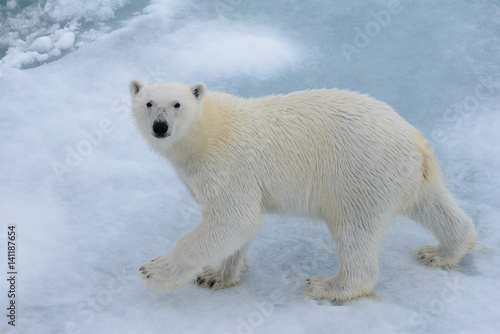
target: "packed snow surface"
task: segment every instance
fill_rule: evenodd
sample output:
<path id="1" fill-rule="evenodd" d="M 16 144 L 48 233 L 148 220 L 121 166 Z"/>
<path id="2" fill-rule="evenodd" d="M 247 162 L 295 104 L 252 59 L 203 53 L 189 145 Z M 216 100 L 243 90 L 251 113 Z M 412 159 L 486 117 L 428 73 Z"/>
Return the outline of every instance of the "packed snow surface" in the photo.
<path id="1" fill-rule="evenodd" d="M 193 1 L 70 0 L 20 1 L 0 1 L 0 213 L 0 266 L 5 277 L 0 285 L 0 333 L 496 333 L 500 325 L 500 262 L 497 255 L 500 242 L 500 8 L 497 1 L 364 0 L 274 1 L 225 0 Z M 374 291 L 375 297 L 338 304 L 312 301 L 303 297 L 304 279 L 313 275 L 334 275 L 337 266 L 333 244 L 326 228 L 305 219 L 266 217 L 249 253 L 250 270 L 242 275 L 242 283 L 232 289 L 213 291 L 192 285 L 163 294 L 146 289 L 137 270 L 145 262 L 172 248 L 178 238 L 198 224 L 200 212 L 167 162 L 151 152 L 133 125 L 127 82 L 135 78 L 147 82 L 158 81 L 205 82 L 209 89 L 250 97 L 316 88 L 344 88 L 367 93 L 389 104 L 428 138 L 446 174 L 448 186 L 475 222 L 483 251 L 466 255 L 458 270 L 434 270 L 421 266 L 411 252 L 422 244 L 434 242 L 432 235 L 413 222 L 398 220 L 387 229 L 380 253 L 380 280 Z M 8 227 L 16 225 L 15 327 L 8 324 L 9 304 Z"/>

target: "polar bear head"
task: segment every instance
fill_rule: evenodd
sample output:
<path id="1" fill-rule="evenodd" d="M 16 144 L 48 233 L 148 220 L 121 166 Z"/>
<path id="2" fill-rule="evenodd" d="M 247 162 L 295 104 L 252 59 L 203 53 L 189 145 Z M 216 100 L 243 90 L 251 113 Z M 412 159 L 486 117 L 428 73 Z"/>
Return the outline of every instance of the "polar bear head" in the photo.
<path id="1" fill-rule="evenodd" d="M 174 142 L 183 136 L 191 123 L 202 113 L 202 103 L 206 89 L 204 83 L 197 83 L 192 86 L 177 82 L 144 84 L 137 80 L 132 80 L 129 85 L 129 89 L 132 97 L 132 109 L 138 128 L 148 141 L 161 141 L 167 145 Z"/>

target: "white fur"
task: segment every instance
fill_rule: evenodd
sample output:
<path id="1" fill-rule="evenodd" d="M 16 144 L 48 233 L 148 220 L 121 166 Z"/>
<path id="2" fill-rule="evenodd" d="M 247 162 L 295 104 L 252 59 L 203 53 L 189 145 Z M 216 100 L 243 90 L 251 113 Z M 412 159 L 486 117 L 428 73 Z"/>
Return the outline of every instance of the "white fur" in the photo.
<path id="1" fill-rule="evenodd" d="M 432 151 L 421 134 L 385 104 L 365 95 L 342 90 L 313 90 L 253 99 L 243 99 L 225 93 L 205 92 L 205 86 L 200 83 L 190 87 L 181 83 L 157 83 L 145 85 L 133 80 L 130 85 L 134 114 L 139 129 L 155 151 L 167 158 L 201 209 L 203 217 L 198 226 L 181 238 L 172 250 L 141 267 L 142 276 L 149 286 L 164 290 L 182 286 L 196 278 L 199 285 L 215 288 L 228 287 L 240 282 L 240 273 L 246 267 L 245 256 L 251 241 L 260 225 L 262 213 L 274 213 L 323 219 L 332 234 L 338 259 L 338 275 L 312 277 L 306 280 L 306 294 L 315 299 L 346 300 L 370 294 L 378 279 L 378 248 L 384 228 L 396 215 L 405 215 L 420 223 L 435 235 L 440 244 L 423 246 L 416 254 L 420 261 L 431 266 L 453 267 L 472 248 L 476 235 L 472 221 L 457 205 L 445 187 L 443 178 Z M 167 138 L 155 138 L 152 134 L 152 122 L 159 117 L 166 121 L 171 132 Z M 175 101 L 181 104 L 180 108 L 173 108 Z M 145 107 L 149 100 L 154 107 Z"/>

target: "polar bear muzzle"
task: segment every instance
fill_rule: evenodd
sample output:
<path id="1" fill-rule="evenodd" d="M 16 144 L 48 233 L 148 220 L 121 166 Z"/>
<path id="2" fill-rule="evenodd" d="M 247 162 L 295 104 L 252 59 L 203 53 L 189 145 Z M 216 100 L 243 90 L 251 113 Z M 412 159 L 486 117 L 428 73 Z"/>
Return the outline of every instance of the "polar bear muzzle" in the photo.
<path id="1" fill-rule="evenodd" d="M 152 125 L 153 135 L 157 138 L 165 138 L 169 136 L 170 135 L 168 123 L 164 120 L 155 120 Z"/>

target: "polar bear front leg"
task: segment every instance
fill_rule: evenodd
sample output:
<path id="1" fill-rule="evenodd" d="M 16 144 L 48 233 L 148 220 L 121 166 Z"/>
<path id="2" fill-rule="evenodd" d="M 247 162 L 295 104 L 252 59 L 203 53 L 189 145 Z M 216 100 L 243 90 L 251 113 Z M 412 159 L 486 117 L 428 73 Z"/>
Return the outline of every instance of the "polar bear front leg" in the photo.
<path id="1" fill-rule="evenodd" d="M 182 263 L 178 260 L 178 256 L 175 255 L 175 249 L 165 253 L 150 261 L 144 264 L 139 270 L 141 273 L 141 278 L 146 281 L 147 286 L 162 291 L 169 290 L 178 287 L 183 287 L 188 282 L 190 277 L 197 274 L 199 270 L 196 266 L 188 265 Z"/>
<path id="2" fill-rule="evenodd" d="M 204 268 L 202 273 L 196 278 L 195 283 L 200 286 L 212 289 L 223 289 L 232 287 L 241 282 L 240 276 L 242 272 L 246 271 L 248 268 L 248 262 L 246 255 L 251 243 L 249 242 L 239 250 L 238 250 L 232 255 L 224 260 L 218 266 L 209 266 Z"/>
<path id="3" fill-rule="evenodd" d="M 251 241 L 259 225 L 260 213 L 249 210 L 258 206 L 247 205 L 248 211 L 243 210 L 239 207 L 227 203 L 226 207 L 217 209 L 211 208 L 203 212 L 203 219 L 192 231 L 181 237 L 172 250 L 160 256 L 145 264 L 140 268 L 141 276 L 146 282 L 148 286 L 161 290 L 169 290 L 177 287 L 181 287 L 203 274 L 207 274 L 204 268 L 222 263 L 228 265 L 227 268 L 219 268 L 212 280 L 218 279 L 218 286 L 236 284 L 239 280 L 239 276 L 245 265 L 245 255 Z"/>
<path id="4" fill-rule="evenodd" d="M 334 241 L 338 262 L 338 271 L 335 277 L 323 276 L 307 277 L 305 295 L 316 300 L 346 301 L 360 297 L 370 295 L 378 280 L 378 252 L 381 235 L 381 226 L 384 224 L 378 224 L 373 222 L 365 223 L 345 222 L 336 226 L 328 225 Z"/>

